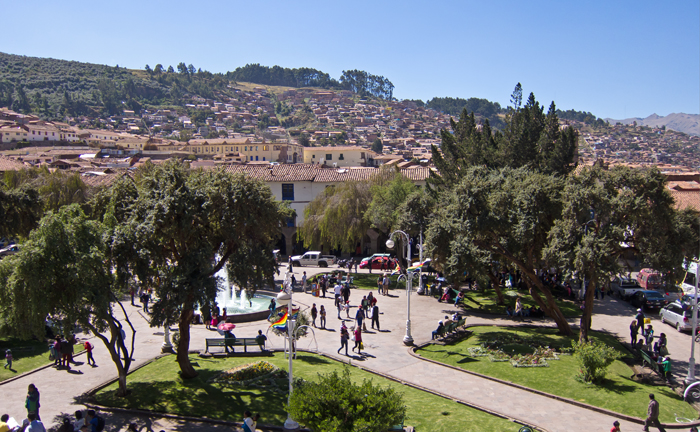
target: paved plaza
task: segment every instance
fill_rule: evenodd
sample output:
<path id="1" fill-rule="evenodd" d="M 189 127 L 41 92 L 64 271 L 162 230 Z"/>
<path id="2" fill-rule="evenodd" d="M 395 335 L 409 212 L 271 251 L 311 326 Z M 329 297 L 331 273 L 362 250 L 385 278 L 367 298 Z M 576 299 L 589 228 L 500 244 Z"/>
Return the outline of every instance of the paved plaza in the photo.
<path id="1" fill-rule="evenodd" d="M 313 334 L 300 341 L 299 348 L 318 351 L 327 355 L 386 375 L 401 381 L 425 388 L 451 398 L 551 432 L 609 430 L 616 417 L 456 370 L 412 356 L 402 342 L 406 329 L 406 296 L 404 291 L 393 290 L 390 296 L 378 296 L 381 331 L 369 331 L 362 336 L 367 356 L 348 357 L 335 353 L 340 345 L 339 331 L 340 323 L 331 297 L 325 299 L 298 292 L 294 292 L 294 302 L 306 310 L 313 304 L 324 305 L 328 312 L 327 330 L 315 329 Z M 33 382 L 41 393 L 41 417 L 45 423 L 52 424 L 63 414 L 85 408 L 76 402 L 76 397 L 116 376 L 116 369 L 102 343 L 93 337 L 97 367 L 87 366 L 83 355 L 75 357 L 79 364 L 69 371 L 48 367 L 1 385 L 0 411 L 21 419 L 25 412 L 24 403 L 27 386 Z M 439 319 L 456 312 L 458 308 L 415 293 L 411 297 L 412 335 L 417 345 L 429 341 Z M 150 327 L 142 311 L 126 302 L 125 307 L 136 330 L 133 368 L 160 354 L 164 329 Z M 608 297 L 596 301 L 592 328 L 619 334 L 623 340 L 627 340 L 628 327 L 635 310 L 626 303 Z M 159 418 L 132 417 L 122 414 L 105 413 L 109 430 L 123 430 L 129 422 L 134 421 L 150 430 L 232 430 L 227 426 L 187 423 Z M 685 377 L 690 349 L 690 335 L 677 332 L 654 318 L 653 323 L 657 333 L 664 332 L 668 335 L 668 347 L 673 356 L 673 371 L 678 381 Z M 192 329 L 190 349 L 204 351 L 206 337 L 219 337 L 216 332 L 206 329 L 204 325 L 194 325 Z M 235 331 L 236 337 L 254 337 L 259 329 L 267 331 L 267 321 L 238 324 Z M 467 324 L 514 324 L 512 320 L 491 316 L 467 315 Z M 285 341 L 269 332 L 268 348 L 282 349 Z M 620 419 L 622 431 L 641 430 L 641 425 Z M 353 290 L 350 299 L 352 305 L 357 305 L 367 290 Z M 303 270 L 311 275 L 320 270 L 306 267 L 293 269 L 299 281 Z M 541 325 L 553 325 L 551 320 L 523 321 Z M 446 399 L 445 404 L 457 403 Z M 636 415 L 641 418 L 645 413 L 641 412 Z"/>

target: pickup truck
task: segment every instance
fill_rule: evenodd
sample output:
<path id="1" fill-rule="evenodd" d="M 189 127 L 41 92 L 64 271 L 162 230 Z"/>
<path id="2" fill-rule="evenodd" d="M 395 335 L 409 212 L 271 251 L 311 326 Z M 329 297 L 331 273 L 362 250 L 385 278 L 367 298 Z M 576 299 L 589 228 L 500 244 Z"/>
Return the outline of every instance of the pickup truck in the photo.
<path id="1" fill-rule="evenodd" d="M 293 256 L 291 257 L 293 265 L 298 266 L 310 265 L 312 266 L 327 267 L 335 263 L 336 257 L 332 255 L 322 255 L 320 251 L 310 251 L 301 255 Z"/>
<path id="2" fill-rule="evenodd" d="M 635 279 L 622 276 L 616 276 L 610 283 L 610 288 L 613 294 L 615 294 L 618 298 L 627 300 L 631 298 L 637 291 L 642 291 L 644 290 Z"/>

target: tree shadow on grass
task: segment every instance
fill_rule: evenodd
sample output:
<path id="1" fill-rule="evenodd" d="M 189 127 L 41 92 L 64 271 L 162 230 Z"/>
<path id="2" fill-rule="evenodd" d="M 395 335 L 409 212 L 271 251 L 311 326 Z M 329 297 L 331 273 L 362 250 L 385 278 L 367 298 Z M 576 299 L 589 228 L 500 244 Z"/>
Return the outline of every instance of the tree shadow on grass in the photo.
<path id="1" fill-rule="evenodd" d="M 323 365 L 332 364 L 330 363 L 332 362 L 325 358 L 319 356 L 315 356 L 307 355 L 300 353 L 297 354 L 297 359 L 304 362 L 305 363 L 313 365 Z"/>
<path id="2" fill-rule="evenodd" d="M 264 413 L 268 424 L 282 424 L 286 416 L 283 407 L 287 398 L 286 389 L 283 385 L 280 392 L 269 388 L 260 389 L 253 387 L 231 386 L 205 382 L 207 374 L 202 372 L 199 376 L 181 383 L 169 381 L 134 382 L 129 384 L 130 394 L 125 398 L 119 398 L 113 390 L 99 392 L 95 397 L 97 403 L 108 406 L 143 409 L 174 414 L 213 418 L 230 421 L 241 421 L 245 410 Z"/>

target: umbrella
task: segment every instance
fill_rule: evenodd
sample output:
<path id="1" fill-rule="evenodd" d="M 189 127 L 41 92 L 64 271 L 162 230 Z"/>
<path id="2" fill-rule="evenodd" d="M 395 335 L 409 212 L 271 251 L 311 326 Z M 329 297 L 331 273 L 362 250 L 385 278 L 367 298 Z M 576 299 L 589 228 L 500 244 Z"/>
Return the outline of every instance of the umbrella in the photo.
<path id="1" fill-rule="evenodd" d="M 224 322 L 222 322 L 218 324 L 217 329 L 224 332 L 229 331 L 235 328 L 236 327 L 235 324 Z"/>

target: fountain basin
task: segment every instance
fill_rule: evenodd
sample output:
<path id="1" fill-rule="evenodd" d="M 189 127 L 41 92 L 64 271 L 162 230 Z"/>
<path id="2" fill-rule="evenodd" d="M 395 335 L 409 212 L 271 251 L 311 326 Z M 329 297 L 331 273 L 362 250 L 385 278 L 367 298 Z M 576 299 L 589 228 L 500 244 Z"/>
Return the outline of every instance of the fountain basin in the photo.
<path id="1" fill-rule="evenodd" d="M 256 293 L 254 297 L 248 300 L 253 303 L 251 308 L 249 301 L 244 301 L 245 305 L 241 305 L 241 301 L 237 300 L 234 302 L 221 302 L 221 308 L 227 311 L 226 322 L 231 323 L 239 323 L 263 320 L 267 319 L 269 315 L 269 308 L 270 300 L 276 297 L 273 296 Z"/>

